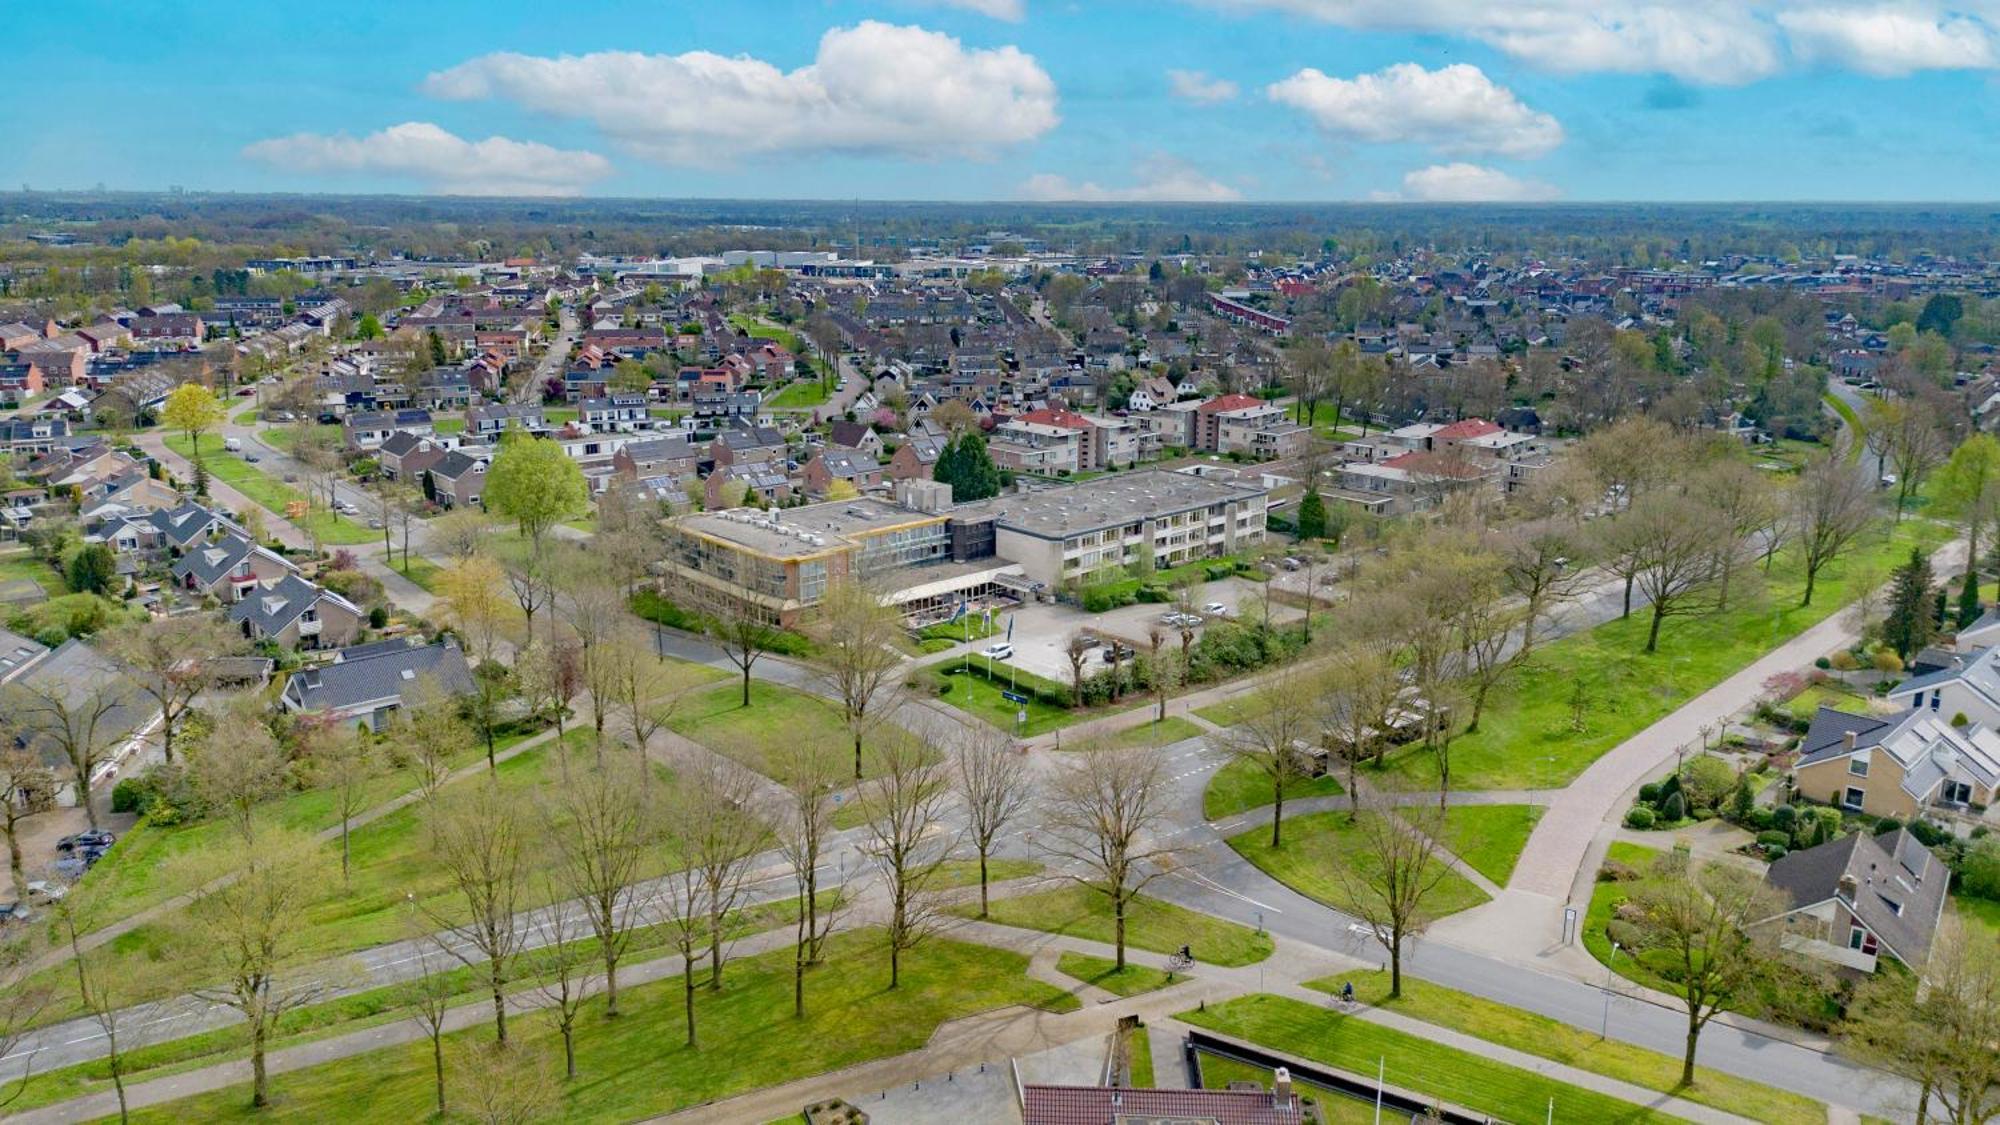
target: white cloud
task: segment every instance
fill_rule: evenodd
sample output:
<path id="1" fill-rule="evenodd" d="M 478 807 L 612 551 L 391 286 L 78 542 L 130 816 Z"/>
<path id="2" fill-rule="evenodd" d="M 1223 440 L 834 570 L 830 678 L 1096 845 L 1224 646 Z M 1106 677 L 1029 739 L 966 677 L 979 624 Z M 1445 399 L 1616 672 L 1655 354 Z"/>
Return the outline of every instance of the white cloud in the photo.
<path id="1" fill-rule="evenodd" d="M 1167 73 L 1170 91 L 1174 96 L 1183 100 L 1200 104 L 1216 104 L 1232 100 L 1240 93 L 1236 82 L 1210 76 L 1203 72 L 1178 69 L 1169 69 Z"/>
<path id="2" fill-rule="evenodd" d="M 1553 116 L 1527 108 L 1510 90 L 1492 82 L 1477 66 L 1456 63 L 1433 71 L 1414 63 L 1398 63 L 1378 72 L 1343 80 L 1309 67 L 1266 88 L 1270 99 L 1304 111 L 1324 130 L 1367 141 L 1424 143 L 1447 153 L 1495 153 L 1515 157 L 1544 155 L 1563 141 L 1563 129 Z"/>
<path id="3" fill-rule="evenodd" d="M 1192 0 L 1227 10 L 1272 10 L 1358 29 L 1413 32 L 1475 39 L 1539 68 L 1560 73 L 1605 72 L 1666 74 L 1693 84 L 1742 84 L 1777 74 L 1793 59 L 1820 62 L 1887 77 L 1924 69 L 1989 67 L 1997 64 L 1993 43 L 2000 7 L 1991 0 L 1961 0 L 1947 5 L 1937 0 L 1513 0 L 1505 4 L 1482 0 Z"/>
<path id="4" fill-rule="evenodd" d="M 612 164 L 599 154 L 494 136 L 476 142 L 461 138 L 430 122 L 406 122 L 361 137 L 304 133 L 252 143 L 243 150 L 247 157 L 290 171 L 339 174 L 371 174 L 415 179 L 440 194 L 485 195 L 576 195 L 593 182 L 612 174 Z"/>
<path id="5" fill-rule="evenodd" d="M 1017 194 L 1024 199 L 1047 202 L 1064 201 L 1097 202 L 1230 202 L 1242 199 L 1241 191 L 1208 176 L 1190 164 L 1173 157 L 1157 156 L 1144 161 L 1136 170 L 1138 182 L 1128 187 L 1105 187 L 1093 181 L 1077 182 L 1059 174 L 1045 173 L 1034 175 L 1020 186 Z"/>
<path id="6" fill-rule="evenodd" d="M 940 6 L 965 10 L 1008 22 L 1021 22 L 1025 17 L 1025 0 L 930 0 Z"/>
<path id="7" fill-rule="evenodd" d="M 1948 15 L 1907 5 L 1883 5 L 1863 8 L 1801 8 L 1779 12 L 1776 20 L 1785 30 L 1795 53 L 1802 59 L 1845 67 L 1877 76 L 1902 76 L 1919 70 L 1989 68 L 1996 64 L 1992 29 L 1975 19 Z"/>
<path id="8" fill-rule="evenodd" d="M 1012 46 L 975 50 L 942 33 L 869 21 L 824 33 L 813 62 L 787 73 L 762 60 L 696 51 L 677 55 L 607 52 L 551 58 L 508 53 L 484 55 L 428 77 L 426 92 L 451 99 L 503 98 L 546 114 L 587 119 L 628 150 L 661 163 L 713 167 L 732 165 L 745 155 L 818 152 L 935 158 L 989 158 L 1000 148 L 1036 139 L 1058 124 L 1056 85 L 1033 57 Z"/>
<path id="9" fill-rule="evenodd" d="M 1401 194 L 1378 195 L 1377 198 L 1429 202 L 1521 202 L 1554 200 L 1562 194 L 1554 186 L 1538 181 L 1521 179 L 1492 168 L 1461 162 L 1454 162 L 1417 169 L 1403 175 Z"/>

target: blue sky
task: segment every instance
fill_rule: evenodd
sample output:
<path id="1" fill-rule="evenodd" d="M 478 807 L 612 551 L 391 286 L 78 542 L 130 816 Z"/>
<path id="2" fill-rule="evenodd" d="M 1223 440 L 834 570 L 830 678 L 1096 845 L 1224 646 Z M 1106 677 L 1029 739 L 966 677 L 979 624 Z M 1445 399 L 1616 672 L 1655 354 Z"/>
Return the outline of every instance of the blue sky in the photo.
<path id="1" fill-rule="evenodd" d="M 2000 0 L 1627 0 L 1065 0 L 861 0 L 535 4 L 503 0 L 281 5 L 74 2 L 10 12 L 8 43 L 30 66 L 0 90 L 0 118 L 11 122 L 0 182 L 10 186 L 463 193 L 930 199 L 1159 199 L 2000 200 L 2000 130 L 1994 129 Z"/>

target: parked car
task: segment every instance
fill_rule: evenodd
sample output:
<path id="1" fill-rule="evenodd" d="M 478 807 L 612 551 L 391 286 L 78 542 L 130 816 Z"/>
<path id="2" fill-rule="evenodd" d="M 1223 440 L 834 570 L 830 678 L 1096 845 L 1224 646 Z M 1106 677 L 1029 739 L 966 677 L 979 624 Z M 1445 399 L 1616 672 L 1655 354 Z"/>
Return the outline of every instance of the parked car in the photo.
<path id="1" fill-rule="evenodd" d="M 1303 565 L 1302 561 L 1295 557 L 1286 557 L 1281 561 L 1284 568 L 1289 571 L 1298 571 Z"/>
<path id="2" fill-rule="evenodd" d="M 0 922 L 6 922 L 10 921 L 23 923 L 32 922 L 35 916 L 26 904 L 13 902 L 0 903 Z"/>
<path id="3" fill-rule="evenodd" d="M 991 660 L 1004 660 L 1011 659 L 1014 654 L 1014 647 L 1009 643 L 1002 642 L 992 645 L 983 650 L 982 655 Z"/>
<path id="4" fill-rule="evenodd" d="M 55 847 L 59 853 L 68 854 L 85 847 L 107 848 L 117 839 L 113 833 L 99 829 L 92 829 L 81 833 L 59 839 Z"/>
<path id="5" fill-rule="evenodd" d="M 245 454 L 243 459 L 248 463 L 255 464 L 261 462 L 261 457 L 253 453 Z"/>
<path id="6" fill-rule="evenodd" d="M 1205 615 L 1223 616 L 1227 616 L 1229 612 L 1228 607 L 1222 603 L 1218 602 L 1211 602 L 1204 605 L 1202 611 Z"/>
<path id="7" fill-rule="evenodd" d="M 383 521 L 378 518 L 371 518 L 367 521 L 368 527 L 372 530 L 382 530 L 384 527 Z"/>
<path id="8" fill-rule="evenodd" d="M 1136 650 L 1129 646 L 1114 644 L 1105 647 L 1103 655 L 1104 662 L 1108 664 L 1132 659 L 1136 654 Z"/>
<path id="9" fill-rule="evenodd" d="M 69 888 L 64 884 L 41 880 L 28 882 L 26 888 L 28 899 L 31 903 L 47 904 L 59 901 L 65 897 Z"/>

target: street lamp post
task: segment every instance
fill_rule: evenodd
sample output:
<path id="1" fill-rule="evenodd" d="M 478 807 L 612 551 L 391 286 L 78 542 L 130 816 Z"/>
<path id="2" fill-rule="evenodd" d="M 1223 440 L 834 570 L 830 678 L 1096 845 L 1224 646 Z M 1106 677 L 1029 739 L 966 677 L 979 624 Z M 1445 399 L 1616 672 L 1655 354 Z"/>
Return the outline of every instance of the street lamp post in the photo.
<path id="1" fill-rule="evenodd" d="M 1611 947 L 1611 953 L 1606 963 L 1606 983 L 1604 989 L 1604 1004 L 1600 1040 L 1608 1039 L 1608 1023 L 1612 992 L 1611 987 L 1612 965 L 1621 946 L 1618 942 L 1614 941 Z"/>

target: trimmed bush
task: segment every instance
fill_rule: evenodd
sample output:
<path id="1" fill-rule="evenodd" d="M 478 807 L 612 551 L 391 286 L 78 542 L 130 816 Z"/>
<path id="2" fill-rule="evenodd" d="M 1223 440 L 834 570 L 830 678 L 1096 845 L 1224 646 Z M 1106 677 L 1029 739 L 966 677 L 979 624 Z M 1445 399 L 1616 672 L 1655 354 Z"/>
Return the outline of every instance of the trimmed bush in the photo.
<path id="1" fill-rule="evenodd" d="M 1654 809 L 1642 804 L 1633 806 L 1626 815 L 1625 820 L 1626 826 L 1634 829 L 1645 830 L 1653 828 L 1656 821 Z"/>
<path id="2" fill-rule="evenodd" d="M 1662 819 L 1669 822 L 1677 822 L 1686 818 L 1687 814 L 1687 805 L 1686 800 L 1682 793 L 1677 790 L 1663 797 L 1660 806 L 1660 814 Z"/>
<path id="3" fill-rule="evenodd" d="M 1822 656 L 1814 662 L 1815 667 L 1823 670 L 1831 667 L 1831 662 L 1828 657 Z"/>
<path id="4" fill-rule="evenodd" d="M 1638 792 L 1638 801 L 1650 805 L 1655 803 L 1659 799 L 1661 787 L 1658 783 L 1643 783 Z"/>
<path id="5" fill-rule="evenodd" d="M 1774 817 L 1771 809 L 1762 807 L 1753 807 L 1746 818 L 1748 827 L 1756 831 L 1764 831 L 1772 828 Z"/>
<path id="6" fill-rule="evenodd" d="M 1767 849 L 1773 846 L 1787 846 L 1790 842 L 1790 837 L 1788 833 L 1776 830 L 1760 831 L 1756 837 L 1756 844 Z"/>
<path id="7" fill-rule="evenodd" d="M 1854 671 L 1860 667 L 1860 662 L 1853 653 L 1847 650 L 1840 650 L 1831 655 L 1828 662 L 1833 669 L 1841 672 Z"/>

